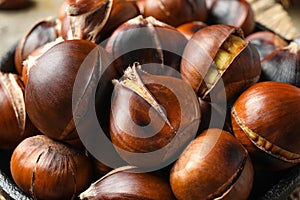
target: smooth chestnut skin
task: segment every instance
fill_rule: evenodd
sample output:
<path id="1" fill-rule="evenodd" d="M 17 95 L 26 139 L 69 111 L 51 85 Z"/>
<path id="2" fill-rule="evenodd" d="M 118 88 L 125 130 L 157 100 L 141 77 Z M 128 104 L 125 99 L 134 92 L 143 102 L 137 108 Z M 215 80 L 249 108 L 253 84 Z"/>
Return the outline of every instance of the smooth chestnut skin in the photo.
<path id="1" fill-rule="evenodd" d="M 150 173 L 142 173 L 137 171 L 123 170 L 121 168 L 117 168 L 100 179 L 91 185 L 87 190 L 80 194 L 80 199 L 93 200 L 101 199 L 106 200 L 116 199 L 137 200 L 146 200 L 144 199 L 159 200 L 163 199 L 166 200 L 175 200 L 174 195 L 173 195 L 168 181 L 162 178 L 157 176 Z"/>
<path id="2" fill-rule="evenodd" d="M 288 45 L 288 46 L 276 49 L 270 54 L 264 58 L 261 62 L 262 68 L 262 72 L 261 81 L 274 81 L 281 82 L 293 85 L 299 87 L 300 87 L 300 46 L 293 42 Z"/>
<path id="3" fill-rule="evenodd" d="M 278 48 L 282 48 L 288 45 L 288 43 L 283 39 L 279 36 L 271 32 L 267 31 L 260 31 L 251 34 L 246 37 L 245 39 L 253 44 L 257 49 L 260 56 L 261 61 L 262 60 L 268 55 Z"/>
<path id="4" fill-rule="evenodd" d="M 255 29 L 255 23 L 254 14 L 250 4 L 245 0 L 217 0 L 213 2 L 212 1 L 212 6 L 208 15 L 207 20 L 206 22 L 211 25 L 214 24 L 226 24 L 242 28 L 243 32 L 247 35 L 251 34 Z"/>
<path id="5" fill-rule="evenodd" d="M 13 179 L 16 183 L 25 193 L 29 194 L 36 199 L 72 199 L 86 188 L 87 188 L 91 181 L 92 175 L 92 166 L 90 161 L 86 156 L 70 147 L 42 135 L 32 137 L 28 138 L 21 142 L 14 151 L 11 158 L 10 167 Z"/>
<path id="6" fill-rule="evenodd" d="M 180 62 L 182 53 L 187 41 L 187 39 L 177 29 L 159 21 L 152 17 L 144 18 L 140 15 L 124 23 L 116 29 L 108 40 L 105 49 L 112 54 L 115 60 L 115 65 L 121 77 L 128 66 L 132 66 L 134 62 L 139 62 L 141 65 L 146 64 L 160 64 L 162 69 L 168 68 L 172 68 L 179 71 Z"/>
<path id="7" fill-rule="evenodd" d="M 112 98 L 112 102 L 110 120 L 110 133 L 113 144 L 117 147 L 117 151 L 123 159 L 132 165 L 138 166 L 142 168 L 156 167 L 175 159 L 176 156 L 186 145 L 190 141 L 194 138 L 198 129 L 201 117 L 198 100 L 192 88 L 182 80 L 174 77 L 152 75 L 134 67 L 131 69 L 135 75 L 134 80 L 139 80 L 139 89 L 135 90 L 127 86 L 122 82 L 115 83 L 114 93 Z M 146 153 L 157 151 L 154 155 L 146 155 Z M 149 96 L 153 96 L 154 100 L 149 100 Z M 131 76 L 126 71 L 125 77 Z M 143 93 L 137 93 L 143 89 Z M 143 96 L 146 92 L 147 96 Z"/>
<path id="8" fill-rule="evenodd" d="M 32 124 L 27 115 L 25 106 L 24 97 L 24 86 L 20 77 L 15 74 L 7 73 L 7 74 L 0 72 L 0 125 L 0 149 L 12 149 L 16 147 L 22 140 L 26 138 L 34 135 L 38 133 L 38 132 Z"/>
<path id="9" fill-rule="evenodd" d="M 247 151 L 237 139 L 233 137 L 230 133 L 220 129 L 208 129 L 191 142 L 181 155 L 172 168 L 170 175 L 170 182 L 172 190 L 178 200 L 211 199 L 247 199 L 252 189 L 254 173 L 251 161 Z"/>
<path id="10" fill-rule="evenodd" d="M 213 25 L 205 27 L 196 32 L 188 42 L 184 50 L 180 68 L 180 72 L 184 80 L 191 85 L 199 97 L 203 99 L 209 99 L 209 94 L 213 93 L 217 96 L 213 101 L 220 102 L 233 102 L 241 92 L 258 81 L 261 73 L 261 66 L 258 52 L 254 46 L 250 43 L 246 43 L 244 47 L 240 50 L 231 63 L 226 68 L 217 79 L 211 89 L 212 90 L 207 90 L 205 81 L 205 77 L 208 73 L 210 68 L 215 68 L 215 64 L 214 60 L 223 43 L 232 35 L 238 36 L 243 39 L 243 33 L 241 29 L 228 25 L 221 24 L 219 25 Z M 225 86 L 226 100 L 220 93 Z M 224 87 L 222 86 L 221 81 L 223 81 Z"/>
<path id="11" fill-rule="evenodd" d="M 203 22 L 199 21 L 192 21 L 194 22 L 189 22 L 181 25 L 176 28 L 179 31 L 189 40 L 193 35 L 194 34 L 199 30 L 207 26 L 208 25 Z"/>
<path id="12" fill-rule="evenodd" d="M 75 143 L 79 138 L 75 127 L 73 113 L 77 115 L 79 123 L 76 125 L 81 126 L 89 122 L 82 119 L 87 116 L 91 106 L 96 106 L 88 103 L 92 97 L 92 88 L 97 86 L 98 82 L 94 81 L 92 77 L 98 77 L 103 69 L 111 63 L 111 56 L 102 48 L 91 42 L 82 40 L 70 40 L 58 44 L 54 46 L 36 60 L 35 64 L 28 70 L 28 79 L 25 91 L 25 101 L 28 114 L 33 124 L 44 134 L 54 139 L 63 140 L 66 142 Z M 114 73 L 104 76 L 105 81 L 101 87 L 105 87 L 105 84 L 112 84 L 110 78 Z M 80 81 L 80 88 L 73 88 L 77 75 L 83 77 Z M 72 100 L 77 102 L 73 108 L 72 107 Z M 83 66 L 85 70 L 78 74 L 79 71 Z"/>
<path id="13" fill-rule="evenodd" d="M 59 31 L 57 28 L 57 22 L 55 18 L 47 18 L 49 19 L 44 19 L 36 23 L 25 35 L 19 43 L 17 47 L 16 46 L 16 51 L 14 56 L 15 58 L 15 64 L 17 72 L 21 75 L 22 74 L 23 62 L 33 51 L 46 44 L 55 41 L 59 36 Z"/>
<path id="14" fill-rule="evenodd" d="M 205 0 L 162 0 L 158 1 L 148 0 L 136 0 L 140 8 L 142 8 L 141 13 L 146 17 L 153 16 L 153 17 L 174 27 L 176 27 L 184 23 L 198 20 L 199 21 L 203 21 L 206 19 L 207 15 L 206 3 Z"/>
<path id="15" fill-rule="evenodd" d="M 280 170 L 288 168 L 295 165 L 300 162 L 300 155 L 299 128 L 300 120 L 299 116 L 300 112 L 300 89 L 294 86 L 288 84 L 277 82 L 262 82 L 256 84 L 249 88 L 238 98 L 233 107 L 231 112 L 232 120 L 232 125 L 234 134 L 247 149 L 252 156 L 255 167 L 260 170 Z"/>

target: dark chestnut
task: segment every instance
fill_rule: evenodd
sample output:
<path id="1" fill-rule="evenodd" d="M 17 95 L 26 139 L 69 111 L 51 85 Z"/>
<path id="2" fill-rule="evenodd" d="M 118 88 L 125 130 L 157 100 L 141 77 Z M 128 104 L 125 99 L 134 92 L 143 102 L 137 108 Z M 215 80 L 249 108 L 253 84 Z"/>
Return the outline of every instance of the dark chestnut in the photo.
<path id="1" fill-rule="evenodd" d="M 256 168 L 269 171 L 285 169 L 295 165 L 300 162 L 300 142 L 298 133 L 300 121 L 300 89 L 294 86 L 288 84 L 277 82 L 262 82 L 254 85 L 247 89 L 236 101 L 231 111 L 233 131 L 235 135 L 247 149 L 251 155 Z"/>
<path id="2" fill-rule="evenodd" d="M 30 137 L 21 142 L 13 152 L 10 165 L 12 176 L 17 185 L 26 193 L 31 195 L 35 199 L 73 199 L 90 184 L 92 177 L 92 166 L 90 161 L 86 156 L 70 147 L 49 138 L 43 135 Z"/>
<path id="3" fill-rule="evenodd" d="M 170 182 L 172 190 L 178 200 L 211 199 L 222 199 L 231 200 L 235 199 L 246 200 L 249 196 L 252 189 L 254 174 L 253 166 L 247 151 L 240 142 L 229 133 L 220 129 L 208 129 L 191 142 L 181 155 L 172 168 L 170 175 Z"/>
<path id="4" fill-rule="evenodd" d="M 169 185 L 168 181 L 164 179 L 149 173 L 142 173 L 137 170 L 133 167 L 129 166 L 118 168 L 112 171 L 97 181 L 92 184 L 88 189 L 80 194 L 80 199 L 89 200 L 95 200 L 99 199 L 106 200 L 115 199 L 138 200 L 146 199 L 157 200 L 175 200 L 174 196 Z"/>
<path id="5" fill-rule="evenodd" d="M 206 19 L 207 15 L 206 3 L 205 0 L 162 0 L 158 1 L 148 0 L 136 0 L 140 8 L 142 8 L 141 13 L 146 17 L 152 16 L 153 17 L 172 26 L 176 27 L 187 22 L 196 21 L 203 21 Z"/>
<path id="6" fill-rule="evenodd" d="M 245 35 L 248 35 L 252 33 L 255 29 L 255 24 L 254 13 L 250 4 L 245 0 L 214 0 L 216 1 L 212 2 L 211 9 L 206 22 L 211 25 L 212 24 L 226 24 L 231 25 L 236 27 L 240 27 L 244 31 Z"/>
<path id="7" fill-rule="evenodd" d="M 112 141 L 121 157 L 130 164 L 145 168 L 161 166 L 175 159 L 178 154 L 185 146 L 188 142 L 194 138 L 198 129 L 201 115 L 198 100 L 192 88 L 182 80 L 174 77 L 153 75 L 142 71 L 139 66 L 135 65 L 125 70 L 124 80 L 116 81 L 112 100 L 110 122 L 110 133 Z"/>
<path id="8" fill-rule="evenodd" d="M 24 86 L 20 77 L 15 74 L 9 73 L 4 73 L 0 72 L 0 113 L 1 111 L 0 120 L 0 149 L 12 149 L 16 147 L 22 140 L 26 138 L 34 135 L 38 133 L 38 132 L 32 124 L 27 115 L 25 106 L 24 97 Z"/>
<path id="9" fill-rule="evenodd" d="M 1 0 L 0 3 L 0 11 L 1 9 L 5 10 L 22 9 L 28 7 L 30 5 L 30 1 L 28 0 Z"/>

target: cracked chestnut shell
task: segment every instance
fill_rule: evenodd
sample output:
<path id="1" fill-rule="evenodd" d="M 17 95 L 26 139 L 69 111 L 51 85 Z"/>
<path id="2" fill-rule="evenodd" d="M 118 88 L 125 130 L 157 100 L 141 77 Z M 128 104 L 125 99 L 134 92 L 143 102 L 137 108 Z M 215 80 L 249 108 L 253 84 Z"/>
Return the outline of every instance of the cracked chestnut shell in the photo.
<path id="1" fill-rule="evenodd" d="M 261 81 L 274 81 L 286 83 L 299 87 L 300 87 L 300 46 L 294 42 L 291 42 L 288 46 L 276 49 L 270 54 L 264 58 L 261 62 L 262 70 Z"/>
<path id="2" fill-rule="evenodd" d="M 207 15 L 206 3 L 205 0 L 160 0 L 156 1 L 150 0 L 138 0 L 137 3 L 138 4 L 142 14 L 146 17 L 152 16 L 160 21 L 164 22 L 171 25 L 171 26 L 176 27 L 184 23 L 198 20 L 199 21 L 203 21 L 206 19 Z"/>
<path id="3" fill-rule="evenodd" d="M 80 194 L 80 199 L 91 200 L 103 199 L 104 200 L 116 199 L 137 200 L 147 199 L 156 200 L 173 200 L 175 199 L 170 187 L 168 181 L 162 178 L 150 173 L 146 173 L 140 172 L 131 166 L 126 166 L 124 167 L 118 168 L 112 171 L 95 182 L 85 191 Z"/>
<path id="4" fill-rule="evenodd" d="M 245 149 L 241 143 L 228 132 L 220 129 L 208 129 L 191 142 L 181 155 L 172 168 L 170 175 L 170 182 L 172 190 L 178 200 L 211 199 L 247 199 L 252 189 L 254 173 L 252 163 L 246 149 Z"/>
<path id="5" fill-rule="evenodd" d="M 116 29 L 108 40 L 105 49 L 112 54 L 115 61 L 115 65 L 121 77 L 128 66 L 132 66 L 134 62 L 138 62 L 142 65 L 151 68 L 151 63 L 158 67 L 157 63 L 160 64 L 162 72 L 168 68 L 178 70 L 180 65 L 180 62 L 183 50 L 188 40 L 176 29 L 152 17 L 144 18 L 140 15 L 124 23 Z"/>
<path id="6" fill-rule="evenodd" d="M 89 116 L 89 112 L 93 107 L 99 105 L 92 102 L 94 89 L 97 87 L 98 83 L 95 79 L 99 78 L 101 70 L 106 69 L 111 62 L 111 56 L 101 47 L 89 41 L 81 40 L 69 40 L 55 45 L 38 58 L 28 70 L 28 78 L 25 90 L 25 102 L 29 117 L 34 125 L 43 133 L 51 138 L 71 143 L 79 140 L 77 129 L 89 121 L 85 118 Z M 101 80 L 103 80 L 101 87 L 105 88 L 105 86 L 111 84 L 111 79 L 115 78 L 113 69 L 109 68 L 105 73 Z M 74 115 L 77 118 L 77 127 L 75 128 Z M 75 88 L 74 83 L 78 83 Z M 77 78 L 79 76 L 82 78 Z"/>
<path id="7" fill-rule="evenodd" d="M 256 169 L 269 170 L 280 170 L 288 168 L 295 165 L 300 162 L 300 142 L 299 137 L 300 111 L 300 89 L 294 86 L 288 84 L 277 82 L 262 82 L 254 85 L 245 91 L 235 102 L 231 110 L 232 124 L 234 134 L 247 149 L 252 156 Z"/>
<path id="8" fill-rule="evenodd" d="M 25 193 L 30 194 L 34 199 L 73 199 L 89 185 L 92 177 L 92 166 L 90 160 L 83 154 L 63 144 L 53 140 L 43 135 L 38 135 L 26 139 L 19 144 L 12 154 L 10 165 L 12 176 L 15 182 Z"/>
<path id="9" fill-rule="evenodd" d="M 182 60 L 181 59 L 180 71 L 183 79 L 193 87 L 199 97 L 203 99 L 209 100 L 211 94 L 215 95 L 214 102 L 223 102 L 226 100 L 229 102 L 233 102 L 241 92 L 258 81 L 261 73 L 261 67 L 259 55 L 255 47 L 250 43 L 244 40 L 244 38 L 242 30 L 233 26 L 220 24 L 221 25 L 213 25 L 205 27 L 196 32 L 188 42 L 184 50 Z M 226 98 L 224 97 L 222 92 L 225 88 Z"/>
<path id="10" fill-rule="evenodd" d="M 26 138 L 34 135 L 38 133 L 38 132 L 32 124 L 27 115 L 25 106 L 24 97 L 24 86 L 20 77 L 15 74 L 9 73 L 4 73 L 0 72 L 0 113 L 1 111 L 0 120 L 0 149 L 12 149 L 16 147 L 22 140 Z"/>
<path id="11" fill-rule="evenodd" d="M 145 72 L 136 64 L 125 71 L 124 80 L 116 81 L 112 100 L 110 120 L 110 133 L 111 139 L 117 151 L 124 160 L 131 164 L 144 168 L 161 166 L 162 165 L 176 159 L 178 154 L 195 136 L 199 126 L 201 115 L 198 100 L 192 88 L 182 80 L 174 77 L 153 75 Z"/>

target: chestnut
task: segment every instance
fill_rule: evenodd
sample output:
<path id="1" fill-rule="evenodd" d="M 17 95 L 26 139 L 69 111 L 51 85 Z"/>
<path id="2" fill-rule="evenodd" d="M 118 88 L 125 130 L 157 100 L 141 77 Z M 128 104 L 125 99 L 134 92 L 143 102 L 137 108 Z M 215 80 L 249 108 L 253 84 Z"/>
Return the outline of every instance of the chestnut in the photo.
<path id="1" fill-rule="evenodd" d="M 31 195 L 35 199 L 72 199 L 86 188 L 90 184 L 92 176 L 92 166 L 90 160 L 83 154 L 63 144 L 53 140 L 43 135 L 39 135 L 37 136 L 29 137 L 21 142 L 14 151 L 11 158 L 10 167 L 13 179 L 18 186 L 26 193 Z"/>
<path id="2" fill-rule="evenodd" d="M 62 21 L 62 34 L 65 39 L 83 39 L 98 43 L 102 42 L 104 39 L 108 38 L 111 33 L 121 24 L 126 21 L 140 14 L 138 8 L 134 2 L 127 0 L 112 0 L 98 1 L 82 0 L 78 1 L 70 0 L 66 0 L 61 6 L 59 14 L 60 18 Z"/>
<path id="3" fill-rule="evenodd" d="M 208 129 L 191 142 L 181 155 L 172 168 L 170 175 L 170 182 L 173 193 L 178 200 L 211 199 L 248 199 L 252 188 L 254 176 L 254 172 L 251 160 L 246 150 L 239 141 L 230 134 L 230 133 L 220 129 Z"/>
<path id="4" fill-rule="evenodd" d="M 98 83 L 95 79 L 100 76 L 100 71 L 104 70 L 111 62 L 111 56 L 101 47 L 89 41 L 81 40 L 68 40 L 55 45 L 39 57 L 28 70 L 28 78 L 25 90 L 25 103 L 29 117 L 34 125 L 44 134 L 54 139 L 62 140 L 72 144 L 80 140 L 76 129 L 88 122 L 85 117 L 88 117 L 89 108 L 96 105 L 91 100 L 95 98 L 92 94 Z M 113 70 L 109 70 L 112 73 L 106 74 L 102 83 L 103 87 L 111 83 L 111 79 L 115 78 Z M 78 82 L 80 88 L 73 88 L 78 75 L 82 78 Z M 78 125 L 75 129 L 74 116 L 78 118 Z"/>
<path id="5" fill-rule="evenodd" d="M 286 169 L 295 165 L 300 162 L 300 142 L 298 133 L 300 121 L 300 89 L 289 84 L 269 81 L 270 82 L 262 82 L 255 84 L 242 93 L 242 95 L 237 99 L 232 108 L 231 114 L 233 131 L 235 135 L 247 149 L 252 157 L 254 165 L 257 170 L 262 170 L 273 171 Z"/>
<path id="6" fill-rule="evenodd" d="M 260 56 L 261 61 L 262 60 L 268 55 L 278 48 L 282 48 L 288 45 L 288 44 L 283 38 L 276 34 L 269 31 L 261 31 L 250 34 L 245 39 L 253 44 L 257 49 Z"/>
<path id="7" fill-rule="evenodd" d="M 207 26 L 208 25 L 201 21 L 191 21 L 193 22 L 189 22 L 181 25 L 175 28 L 179 31 L 189 40 L 193 35 L 194 34 L 199 30 Z"/>
<path id="8" fill-rule="evenodd" d="M 206 3 L 205 0 L 163 0 L 159 1 L 147 0 L 137 0 L 137 3 L 141 9 L 141 13 L 146 17 L 152 16 L 153 17 L 174 27 L 176 27 L 187 22 L 196 21 L 196 20 L 200 21 L 204 21 L 206 19 L 207 15 Z"/>
<path id="9" fill-rule="evenodd" d="M 38 132 L 29 119 L 26 113 L 24 98 L 24 86 L 20 77 L 15 74 L 9 73 L 4 73 L 0 72 L 0 113 L 1 111 L 0 120 L 0 149 L 12 149 L 16 147 L 22 140 L 26 138 L 34 135 L 38 133 Z"/>
<path id="10" fill-rule="evenodd" d="M 0 11 L 1 9 L 6 10 L 21 9 L 25 8 L 30 5 L 30 1 L 28 0 L 1 0 L 0 3 Z"/>
<path id="11" fill-rule="evenodd" d="M 261 81 L 273 81 L 282 82 L 294 85 L 298 87 L 300 87 L 300 47 L 297 43 L 293 42 L 291 42 L 288 46 L 276 49 L 272 53 L 268 55 L 261 61 L 262 71 L 261 77 Z"/>
<path id="12" fill-rule="evenodd" d="M 218 25 L 211 25 L 197 31 L 188 42 L 184 50 L 181 62 L 180 71 L 184 80 L 192 86 L 199 96 L 203 99 L 209 99 L 212 94 L 216 96 L 213 101 L 218 102 L 233 102 L 241 92 L 259 80 L 261 72 L 261 67 L 259 55 L 255 47 L 250 43 L 244 40 L 242 29 L 228 25 L 220 24 Z M 226 98 L 223 93 L 225 87 Z"/>
<path id="13" fill-rule="evenodd" d="M 19 43 L 17 47 L 16 46 L 15 57 L 15 64 L 17 72 L 21 75 L 22 74 L 23 62 L 33 51 L 46 44 L 54 41 L 58 38 L 60 34 L 59 25 L 59 21 L 58 21 L 54 18 L 49 18 L 38 21 L 29 31 L 28 31 Z"/>
<path id="14" fill-rule="evenodd" d="M 255 29 L 255 24 L 254 13 L 250 4 L 245 0 L 215 0 L 215 1 L 211 3 L 211 8 L 207 18 L 207 23 L 211 25 L 214 24 L 226 24 L 242 28 L 243 32 L 247 35 L 251 34 Z"/>
<path id="15" fill-rule="evenodd" d="M 131 165 L 137 166 L 141 168 L 155 168 L 165 166 L 176 159 L 178 155 L 181 151 L 195 136 L 199 126 L 201 115 L 198 100 L 192 88 L 182 80 L 171 76 L 153 75 L 142 70 L 136 62 L 132 67 L 127 68 L 124 77 L 121 81 L 115 80 L 114 82 L 115 86 L 112 98 L 110 121 L 110 133 L 111 139 L 117 151 L 123 159 Z"/>
<path id="16" fill-rule="evenodd" d="M 146 173 L 140 172 L 135 167 L 131 166 L 125 166 L 116 169 L 107 174 L 95 182 L 85 191 L 80 194 L 80 199 L 91 200 L 101 199 L 105 200 L 114 199 L 123 199 L 132 200 L 141 199 L 162 200 L 160 199 L 169 200 L 175 200 L 174 195 L 173 195 L 168 181 L 162 178 L 150 173 Z"/>
<path id="17" fill-rule="evenodd" d="M 133 65 L 134 62 L 138 62 L 142 65 L 146 64 L 158 66 L 157 63 L 161 65 L 162 72 L 163 70 L 168 68 L 179 69 L 180 62 L 183 50 L 188 40 L 177 29 L 159 21 L 152 17 L 143 18 L 140 14 L 139 16 L 127 21 L 116 29 L 108 40 L 105 49 L 112 54 L 115 61 L 115 65 L 121 77 L 123 74 L 125 69 L 129 66 Z"/>

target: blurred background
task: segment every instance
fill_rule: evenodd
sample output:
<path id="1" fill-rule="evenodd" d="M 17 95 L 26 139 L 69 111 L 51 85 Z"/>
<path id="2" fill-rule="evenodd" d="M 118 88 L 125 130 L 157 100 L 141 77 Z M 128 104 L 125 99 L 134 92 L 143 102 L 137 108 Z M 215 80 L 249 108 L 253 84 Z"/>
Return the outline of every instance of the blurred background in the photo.
<path id="1" fill-rule="evenodd" d="M 32 0 L 31 5 L 24 9 L 14 10 L 0 10 L 0 57 L 9 49 L 20 40 L 27 31 L 38 21 L 44 18 L 51 16 L 57 16 L 58 11 L 59 7 L 64 0 Z M 300 33 L 300 0 L 270 0 L 270 2 L 274 1 L 280 2 L 284 7 L 291 17 L 293 23 Z M 248 0 L 249 2 L 252 0 Z M 263 1 L 259 0 L 257 1 Z"/>

